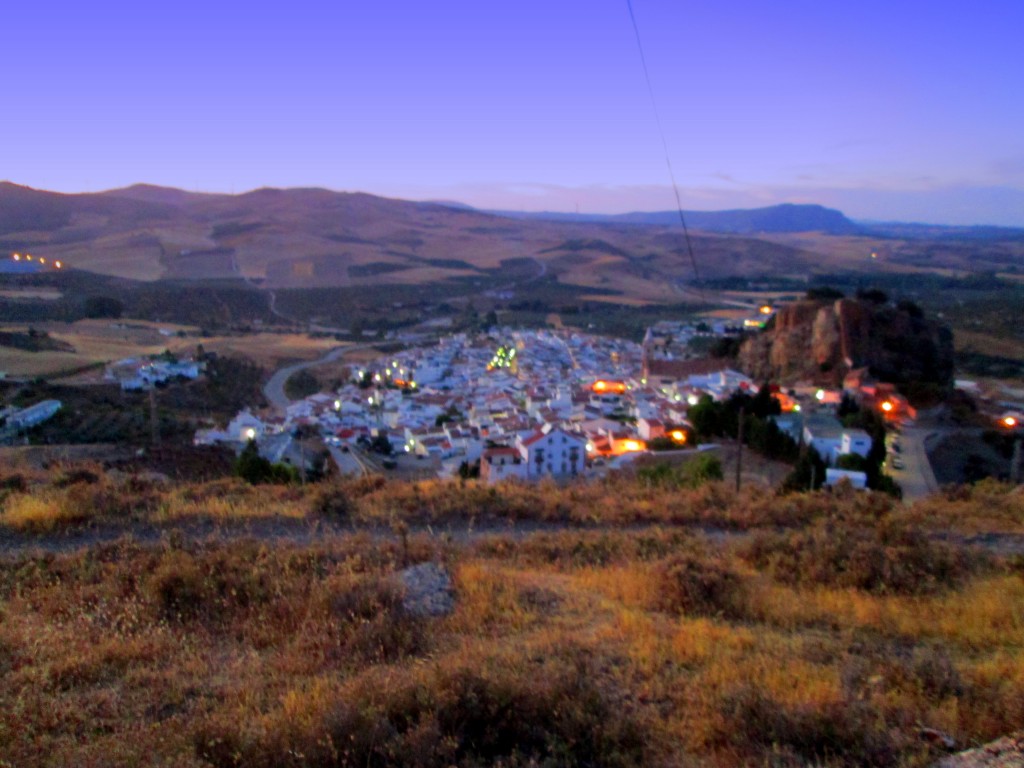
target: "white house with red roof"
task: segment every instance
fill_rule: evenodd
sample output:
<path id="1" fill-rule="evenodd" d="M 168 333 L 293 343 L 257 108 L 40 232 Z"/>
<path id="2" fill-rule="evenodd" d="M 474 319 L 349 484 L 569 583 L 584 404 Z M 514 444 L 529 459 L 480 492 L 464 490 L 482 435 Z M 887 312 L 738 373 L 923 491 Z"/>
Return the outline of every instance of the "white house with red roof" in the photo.
<path id="1" fill-rule="evenodd" d="M 547 425 L 525 437 L 517 438 L 516 447 L 527 466 L 527 476 L 532 479 L 548 476 L 559 477 L 570 477 L 584 474 L 586 455 L 586 438 L 580 435 L 568 432 L 560 428 Z"/>

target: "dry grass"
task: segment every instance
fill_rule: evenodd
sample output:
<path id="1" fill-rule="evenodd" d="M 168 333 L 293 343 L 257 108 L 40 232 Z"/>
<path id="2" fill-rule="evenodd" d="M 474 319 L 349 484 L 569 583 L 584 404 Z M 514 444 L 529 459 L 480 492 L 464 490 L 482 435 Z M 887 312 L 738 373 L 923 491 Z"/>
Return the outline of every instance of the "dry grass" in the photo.
<path id="1" fill-rule="evenodd" d="M 321 543 L 191 543 L 181 535 L 151 547 L 123 541 L 60 555 L 22 554 L 0 559 L 0 765 L 248 765 L 548 766 L 930 765 L 940 754 L 916 735 L 921 725 L 941 729 L 966 746 L 1024 727 L 1024 583 L 1018 563 L 993 556 L 926 590 L 858 589 L 819 565 L 838 562 L 813 537 L 803 544 L 814 557 L 800 560 L 808 574 L 794 576 L 750 554 L 747 538 L 694 532 L 669 522 L 716 522 L 737 531 L 791 525 L 794 537 L 829 527 L 861 544 L 889 526 L 943 527 L 953 514 L 981 523 L 1000 489 L 983 487 L 952 502 L 938 499 L 907 511 L 881 497 L 775 496 L 756 492 L 735 501 L 717 487 L 669 494 L 624 480 L 589 486 L 487 489 L 471 484 L 359 482 L 311 489 L 251 487 L 232 482 L 177 487 L 104 477 L 97 467 L 63 467 L 48 477 L 28 474 L 5 491 L 3 520 L 20 531 L 65 527 L 67 509 L 87 510 L 92 521 L 337 515 L 373 522 L 478 518 L 589 520 L 604 513 L 612 523 L 633 523 L 641 512 L 666 526 L 498 534 L 480 537 L 350 535 Z M 445 564 L 454 578 L 455 610 L 443 619 L 414 618 L 402 609 L 396 569 L 425 559 Z M 885 545 L 918 540 L 877 534 Z M 923 543 L 915 558 L 935 554 Z"/>
<path id="2" fill-rule="evenodd" d="M 275 333 L 257 333 L 234 336 L 224 336 L 208 337 L 201 340 L 205 350 L 228 356 L 243 357 L 251 360 L 265 369 L 272 370 L 290 362 L 313 360 L 318 358 L 333 348 L 344 345 L 332 338 L 313 338 L 305 334 Z"/>

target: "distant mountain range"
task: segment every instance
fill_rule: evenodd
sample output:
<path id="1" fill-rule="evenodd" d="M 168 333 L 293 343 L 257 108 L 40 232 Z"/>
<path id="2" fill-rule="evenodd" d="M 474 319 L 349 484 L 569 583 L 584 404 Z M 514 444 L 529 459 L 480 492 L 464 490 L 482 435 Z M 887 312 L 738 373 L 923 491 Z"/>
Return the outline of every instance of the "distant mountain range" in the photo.
<path id="1" fill-rule="evenodd" d="M 699 230 L 729 234 L 818 232 L 835 235 L 863 234 L 866 230 L 846 217 L 840 212 L 819 205 L 803 204 L 783 204 L 763 208 L 716 211 L 684 211 L 687 227 Z M 490 211 L 495 214 L 512 218 L 526 218 L 559 221 L 671 227 L 680 225 L 679 211 L 645 212 L 606 215 L 545 212 L 541 213 L 519 213 L 511 211 Z"/>
<path id="2" fill-rule="evenodd" d="M 456 203 L 413 202 L 321 189 L 261 189 L 237 195 L 196 193 L 143 184 L 101 193 L 67 195 L 43 191 L 0 182 L 0 252 L 28 250 L 81 269 L 133 279 L 242 279 L 269 287 L 313 287 L 391 283 L 417 284 L 529 274 L 605 295 L 618 294 L 638 300 L 679 301 L 682 283 L 700 278 L 765 275 L 803 277 L 816 272 L 925 269 L 996 270 L 1024 266 L 1024 230 L 852 222 L 840 212 L 815 205 L 782 205 L 759 209 L 686 213 L 698 272 L 694 273 L 676 211 L 602 216 L 590 215 L 481 211 Z"/>

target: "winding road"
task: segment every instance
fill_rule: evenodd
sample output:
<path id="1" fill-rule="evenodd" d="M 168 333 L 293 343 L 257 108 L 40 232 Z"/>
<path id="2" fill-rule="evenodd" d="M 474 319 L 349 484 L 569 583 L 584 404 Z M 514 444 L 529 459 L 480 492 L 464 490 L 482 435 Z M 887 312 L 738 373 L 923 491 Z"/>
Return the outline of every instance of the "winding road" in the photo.
<path id="1" fill-rule="evenodd" d="M 284 388 L 287 381 L 292 375 L 301 370 L 337 360 L 343 357 L 348 353 L 372 348 L 373 344 L 354 344 L 341 346 L 332 349 L 323 356 L 315 360 L 297 363 L 278 369 L 271 377 L 263 387 L 264 395 L 273 407 L 281 411 L 285 411 L 292 401 L 286 394 Z"/>

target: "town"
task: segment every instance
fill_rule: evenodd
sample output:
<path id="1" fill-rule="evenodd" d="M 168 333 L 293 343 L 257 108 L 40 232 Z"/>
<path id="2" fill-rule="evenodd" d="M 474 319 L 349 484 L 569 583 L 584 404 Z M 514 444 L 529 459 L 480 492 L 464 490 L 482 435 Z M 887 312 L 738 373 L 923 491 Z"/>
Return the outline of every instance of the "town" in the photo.
<path id="1" fill-rule="evenodd" d="M 735 361 L 694 353 L 708 340 L 728 340 L 740 331 L 738 325 L 660 323 L 648 329 L 643 344 L 571 331 L 494 329 L 474 337 L 464 333 L 442 337 L 436 345 L 403 350 L 350 369 L 349 381 L 335 391 L 318 393 L 292 403 L 281 413 L 240 412 L 224 429 L 202 429 L 194 435 L 196 445 L 227 444 L 239 451 L 252 440 L 266 459 L 308 468 L 315 454 L 297 436 L 318 434 L 341 475 L 396 470 L 418 477 L 478 476 L 488 484 L 510 479 L 528 481 L 548 477 L 560 480 L 621 468 L 648 452 L 681 453 L 716 449 L 716 444 L 697 445 L 688 412 L 704 398 L 721 403 L 737 393 L 756 394 L 761 384 L 730 367 Z M 869 456 L 873 438 L 863 430 L 844 426 L 835 414 L 844 396 L 878 411 L 893 427 L 916 416 L 916 410 L 893 388 L 859 373 L 848 376 L 842 388 L 826 389 L 816 386 L 772 387 L 771 396 L 778 404 L 775 425 L 794 441 L 814 448 L 828 466 L 827 485 L 843 479 L 864 488 L 865 473 L 838 468 L 842 455 Z M 905 469 L 895 434 L 888 441 L 891 470 Z M 761 319 L 772 311 L 764 306 Z"/>

